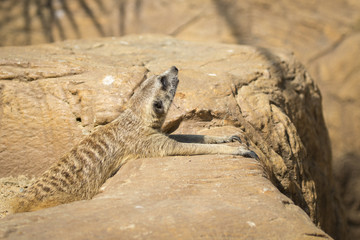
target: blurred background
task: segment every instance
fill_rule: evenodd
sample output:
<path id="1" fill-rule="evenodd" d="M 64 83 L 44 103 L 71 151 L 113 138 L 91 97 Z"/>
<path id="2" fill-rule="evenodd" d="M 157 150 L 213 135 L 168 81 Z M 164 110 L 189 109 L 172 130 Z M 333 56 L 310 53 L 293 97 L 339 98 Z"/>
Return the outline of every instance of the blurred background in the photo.
<path id="1" fill-rule="evenodd" d="M 229 43 L 234 44 L 246 44 L 270 48 L 283 48 L 291 50 L 306 67 L 320 87 L 322 93 L 324 114 L 332 143 L 334 174 L 338 181 L 348 217 L 348 222 L 353 239 L 360 239 L 360 77 L 360 0 L 223 0 L 68 0 L 0 0 L 0 46 L 13 46 L 46 43 L 70 39 L 106 37 L 151 33 L 170 35 L 184 40 Z"/>

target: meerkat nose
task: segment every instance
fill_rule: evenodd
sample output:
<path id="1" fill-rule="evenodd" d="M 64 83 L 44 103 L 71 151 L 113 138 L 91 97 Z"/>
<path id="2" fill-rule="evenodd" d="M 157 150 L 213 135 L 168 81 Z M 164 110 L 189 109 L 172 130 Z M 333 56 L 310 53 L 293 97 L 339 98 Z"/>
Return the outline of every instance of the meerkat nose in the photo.
<path id="1" fill-rule="evenodd" d="M 176 66 L 172 66 L 170 69 L 171 72 L 175 72 L 176 75 L 178 72 L 178 68 L 177 70 Z"/>

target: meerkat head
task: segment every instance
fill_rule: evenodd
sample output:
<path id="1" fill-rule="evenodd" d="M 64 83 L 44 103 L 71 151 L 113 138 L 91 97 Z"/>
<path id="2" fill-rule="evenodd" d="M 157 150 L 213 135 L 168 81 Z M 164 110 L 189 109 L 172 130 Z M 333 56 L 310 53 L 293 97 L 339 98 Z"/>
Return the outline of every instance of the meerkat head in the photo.
<path id="1" fill-rule="evenodd" d="M 162 74 L 150 77 L 143 82 L 136 91 L 130 100 L 130 107 L 134 113 L 134 114 L 138 115 L 145 124 L 150 127 L 160 129 L 164 121 L 169 108 L 173 100 L 179 80 L 178 79 L 178 69 L 174 66 L 162 73 Z"/>

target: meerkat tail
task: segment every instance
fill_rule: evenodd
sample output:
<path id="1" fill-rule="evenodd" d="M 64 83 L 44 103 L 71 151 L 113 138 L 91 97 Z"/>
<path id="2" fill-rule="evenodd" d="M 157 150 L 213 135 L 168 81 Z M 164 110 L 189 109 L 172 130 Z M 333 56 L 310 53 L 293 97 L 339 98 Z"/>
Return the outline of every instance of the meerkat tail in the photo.
<path id="1" fill-rule="evenodd" d="M 69 202 L 70 202 L 72 197 L 65 193 L 59 193 L 55 196 L 47 196 L 47 197 L 43 199 L 39 199 L 37 196 L 30 194 L 21 195 L 11 199 L 8 203 L 9 208 L 11 213 L 28 212 L 34 211 L 55 206 Z"/>
<path id="2" fill-rule="evenodd" d="M 10 212 L 11 213 L 26 212 L 30 211 L 30 210 L 32 203 L 29 199 L 27 199 L 19 197 L 15 197 L 11 199 L 10 199 L 7 204 L 9 208 Z"/>
<path id="3" fill-rule="evenodd" d="M 11 200 L 9 204 L 10 210 L 11 213 L 28 212 L 34 211 L 40 209 L 57 205 L 60 203 L 55 203 L 51 204 L 48 202 L 41 202 L 35 199 L 36 198 L 20 197 L 16 197 L 12 199 Z"/>

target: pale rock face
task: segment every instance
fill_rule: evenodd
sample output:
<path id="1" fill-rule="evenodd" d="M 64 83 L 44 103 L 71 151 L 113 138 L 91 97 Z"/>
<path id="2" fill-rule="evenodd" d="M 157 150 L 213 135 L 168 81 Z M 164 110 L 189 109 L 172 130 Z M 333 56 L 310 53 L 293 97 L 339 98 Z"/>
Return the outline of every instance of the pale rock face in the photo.
<path id="1" fill-rule="evenodd" d="M 221 156 L 211 156 L 137 160 L 120 170 L 100 195 L 91 201 L 74 203 L 33 213 L 10 216 L 1 225 L 4 236 L 14 237 L 27 229 L 23 221 L 25 216 L 44 219 L 30 227 L 40 236 L 45 225 L 54 229 L 67 228 L 65 219 L 75 211 L 83 212 L 81 216 L 72 216 L 75 222 L 94 214 L 98 216 L 111 236 L 133 236 L 140 232 L 154 233 L 153 239 L 165 239 L 169 236 L 160 229 L 173 229 L 175 236 L 201 236 L 204 231 L 214 228 L 214 232 L 205 232 L 211 236 L 239 236 L 246 227 L 249 234 L 265 234 L 266 230 L 257 231 L 272 219 L 278 219 L 268 227 L 279 226 L 278 234 L 283 234 L 283 223 L 289 222 L 289 232 L 294 231 L 290 225 L 299 230 L 291 239 L 297 239 L 301 236 L 327 236 L 310 223 L 306 215 L 289 200 L 276 190 L 275 186 L 308 214 L 310 219 L 331 235 L 337 237 L 346 235 L 340 202 L 336 194 L 332 173 L 330 143 L 322 112 L 320 91 L 302 65 L 288 52 L 247 46 L 185 42 L 168 37 L 148 35 L 129 37 L 59 42 L 55 44 L 16 48 L 2 48 L 0 52 L 1 65 L 0 76 L 1 92 L 0 147 L 0 176 L 27 174 L 40 174 L 96 126 L 108 123 L 118 115 L 135 89 L 145 77 L 160 73 L 174 65 L 178 67 L 180 81 L 176 95 L 163 128 L 166 132 L 201 134 L 240 134 L 244 143 L 249 145 L 260 157 L 264 170 L 253 160 Z M 129 218 L 122 225 L 120 233 L 113 232 L 115 225 L 107 225 L 106 216 L 114 222 Z M 193 224 L 197 224 L 198 231 L 182 232 Z M 14 223 L 20 231 L 8 234 L 9 229 Z M 140 211 L 144 211 L 149 218 L 142 223 Z M 163 203 L 167 219 L 158 212 Z M 216 219 L 234 219 L 229 222 L 218 224 Z M 200 208 L 191 223 L 186 223 L 188 219 L 194 217 L 195 208 Z M 194 161 L 200 166 L 181 166 Z M 84 211 L 88 209 L 99 208 L 100 212 Z M 173 186 L 182 186 L 178 191 L 172 190 Z M 56 214 L 56 222 L 48 221 Z M 266 174 L 273 185 L 262 176 Z M 65 214 L 59 218 L 58 212 Z M 283 220 L 292 218 L 294 222 Z M 143 200 L 135 201 L 136 196 Z M 260 238 L 264 235 L 253 235 Z"/>
<path id="2" fill-rule="evenodd" d="M 305 213 L 289 199 L 280 193 L 267 179 L 262 176 L 263 171 L 259 163 L 252 159 L 228 156 L 199 156 L 183 157 L 177 156 L 163 158 L 139 159 L 129 162 L 112 178 L 105 185 L 102 192 L 89 201 L 81 201 L 35 212 L 8 216 L 0 221 L 0 236 L 4 239 L 28 239 L 29 237 L 39 239 L 114 239 L 271 239 L 332 239 L 313 224 Z"/>

